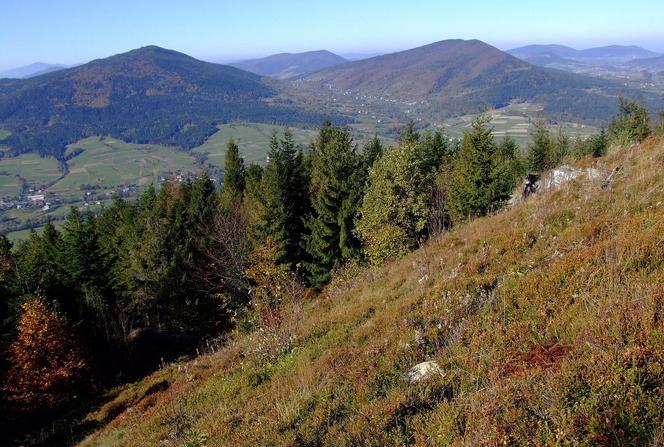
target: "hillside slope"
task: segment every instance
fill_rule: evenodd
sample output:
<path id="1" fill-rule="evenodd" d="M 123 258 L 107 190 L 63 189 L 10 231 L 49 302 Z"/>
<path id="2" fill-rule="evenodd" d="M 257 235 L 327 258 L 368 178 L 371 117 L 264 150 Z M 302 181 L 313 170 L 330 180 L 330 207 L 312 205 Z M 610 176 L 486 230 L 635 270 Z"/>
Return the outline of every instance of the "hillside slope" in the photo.
<path id="1" fill-rule="evenodd" d="M 269 76 L 278 79 L 285 79 L 300 75 L 309 73 L 337 65 L 347 62 L 344 58 L 328 51 L 324 50 L 299 53 L 283 53 L 269 56 L 264 58 L 241 61 L 230 65 L 250 72 L 265 76 Z"/>
<path id="2" fill-rule="evenodd" d="M 542 194 L 501 213 L 462 226 L 399 261 L 332 284 L 322 296 L 284 309 L 282 325 L 234 337 L 224 349 L 186 363 L 166 367 L 142 382 L 110 393 L 110 401 L 88 419 L 107 425 L 82 443 L 86 446 L 150 445 L 342 446 L 359 445 L 594 445 L 663 445 L 664 428 L 664 139 L 654 140 L 612 153 L 601 160 L 586 160 L 605 175 L 620 166 L 612 184 L 601 188 L 604 178 L 575 180 L 554 193 Z M 402 377 L 410 367 L 426 360 L 435 360 L 443 371 L 428 381 L 410 386 Z"/>
<path id="3" fill-rule="evenodd" d="M 283 124 L 320 123 L 325 117 L 314 114 L 306 114 L 292 108 L 272 107 L 266 101 L 276 93 L 260 76 L 233 67 L 204 62 L 178 52 L 150 46 L 96 61 L 80 66 L 24 80 L 0 80 L 0 127 L 13 133 L 2 142 L 17 152 L 37 151 L 61 158 L 66 145 L 91 135 L 106 135 L 137 143 L 157 143 L 189 148 L 202 144 L 206 138 L 216 131 L 216 124 L 238 119 Z"/>
<path id="4" fill-rule="evenodd" d="M 500 108 L 515 102 L 530 102 L 542 106 L 548 117 L 573 121 L 596 121 L 606 119 L 612 115 L 618 96 L 637 97 L 643 94 L 610 81 L 537 67 L 478 40 L 446 40 L 409 50 L 344 64 L 304 76 L 296 82 L 295 88 L 317 91 L 339 91 L 356 98 L 361 103 L 373 97 L 424 108 L 438 116 L 476 113 L 487 107 Z"/>

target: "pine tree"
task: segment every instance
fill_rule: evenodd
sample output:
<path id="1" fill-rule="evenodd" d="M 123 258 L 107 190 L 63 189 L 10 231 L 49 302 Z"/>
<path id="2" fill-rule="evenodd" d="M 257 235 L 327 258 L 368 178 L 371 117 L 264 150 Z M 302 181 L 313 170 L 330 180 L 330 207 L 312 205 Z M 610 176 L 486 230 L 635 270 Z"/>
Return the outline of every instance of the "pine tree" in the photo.
<path id="1" fill-rule="evenodd" d="M 221 198 L 221 205 L 223 210 L 229 212 L 237 206 L 237 202 L 241 199 L 245 186 L 245 170 L 244 161 L 239 152 L 239 148 L 232 138 L 228 142 L 224 170 L 224 183 Z"/>
<path id="2" fill-rule="evenodd" d="M 362 162 L 356 151 L 356 147 L 348 131 L 338 128 L 323 127 L 319 138 L 319 142 L 312 153 L 311 180 L 310 189 L 313 213 L 306 219 L 306 226 L 309 232 L 303 239 L 303 245 L 311 260 L 304 265 L 308 273 L 307 278 L 312 285 L 319 286 L 329 281 L 332 269 L 339 260 L 349 258 L 355 254 L 358 244 L 353 234 L 353 225 L 362 188 Z"/>

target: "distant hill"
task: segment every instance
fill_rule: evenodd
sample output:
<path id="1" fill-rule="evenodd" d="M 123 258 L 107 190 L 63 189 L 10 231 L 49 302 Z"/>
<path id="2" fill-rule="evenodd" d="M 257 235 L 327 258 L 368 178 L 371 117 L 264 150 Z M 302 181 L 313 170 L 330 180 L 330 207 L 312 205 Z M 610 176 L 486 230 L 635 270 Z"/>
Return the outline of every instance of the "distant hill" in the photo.
<path id="1" fill-rule="evenodd" d="M 278 79 L 285 79 L 312 72 L 344 63 L 347 59 L 325 50 L 300 53 L 283 53 L 270 56 L 263 58 L 243 61 L 231 64 L 236 67 L 254 73 L 265 76 L 269 76 Z"/>
<path id="2" fill-rule="evenodd" d="M 67 68 L 63 65 L 55 64 L 49 64 L 38 62 L 29 65 L 5 71 L 0 73 L 0 78 L 10 78 L 19 79 L 32 77 L 54 71 L 58 71 Z"/>
<path id="3" fill-rule="evenodd" d="M 640 96 L 640 92 L 609 81 L 536 67 L 478 40 L 448 40 L 409 50 L 345 64 L 327 69 L 302 77 L 298 86 L 303 88 L 334 89 L 358 95 L 386 98 L 391 101 L 424 105 L 432 112 L 440 115 L 474 113 L 487 106 L 498 108 L 514 102 L 532 102 L 543 106 L 547 116 L 582 121 L 604 120 L 615 113 L 618 96 Z"/>
<path id="4" fill-rule="evenodd" d="M 659 56 L 653 58 L 641 59 L 630 61 L 628 65 L 632 68 L 636 70 L 644 70 L 652 72 L 660 72 L 664 71 L 664 56 Z"/>
<path id="5" fill-rule="evenodd" d="M 233 67 L 204 62 L 175 51 L 149 46 L 69 69 L 63 70 L 24 80 L 0 80 L 0 127 L 13 133 L 2 142 L 17 152 L 37 151 L 61 158 L 66 145 L 88 135 L 107 135 L 138 143 L 157 143 L 189 148 L 202 144 L 208 136 L 216 131 L 216 124 L 234 120 L 245 120 L 283 124 L 320 123 L 324 116 L 299 111 L 291 108 L 270 106 L 266 101 L 275 95 L 274 89 L 259 76 Z"/>
<path id="6" fill-rule="evenodd" d="M 639 61 L 659 56 L 658 54 L 637 46 L 624 46 L 616 45 L 580 50 L 559 45 L 531 45 L 513 49 L 507 52 L 524 61 L 541 67 L 554 68 L 577 73 L 596 75 L 624 74 L 634 70 L 635 66 L 642 70 Z"/>

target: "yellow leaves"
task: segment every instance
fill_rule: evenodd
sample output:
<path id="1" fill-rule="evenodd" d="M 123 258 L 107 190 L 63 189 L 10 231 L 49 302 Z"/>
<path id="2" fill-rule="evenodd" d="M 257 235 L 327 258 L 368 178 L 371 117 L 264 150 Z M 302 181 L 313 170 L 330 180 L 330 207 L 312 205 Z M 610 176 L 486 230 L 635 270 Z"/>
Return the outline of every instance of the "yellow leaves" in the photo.
<path id="1" fill-rule="evenodd" d="M 66 398 L 68 394 L 84 374 L 86 367 L 78 344 L 66 322 L 64 316 L 54 310 L 41 299 L 34 299 L 23 303 L 21 307 L 23 312 L 17 326 L 18 336 L 10 347 L 10 361 L 11 367 L 8 373 L 5 388 L 13 400 L 30 407 L 35 406 L 51 406 Z"/>

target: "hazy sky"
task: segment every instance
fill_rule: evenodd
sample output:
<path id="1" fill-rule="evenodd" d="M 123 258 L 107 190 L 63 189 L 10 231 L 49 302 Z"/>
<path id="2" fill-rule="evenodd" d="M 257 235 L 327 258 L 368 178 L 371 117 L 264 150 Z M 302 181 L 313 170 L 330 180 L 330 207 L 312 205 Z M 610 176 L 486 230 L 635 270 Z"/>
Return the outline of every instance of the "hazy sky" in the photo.
<path id="1" fill-rule="evenodd" d="M 511 1 L 489 0 L 409 0 L 341 0 L 320 2 L 315 0 L 215 0 L 0 0 L 0 70 L 38 62 L 71 64 L 83 62 L 151 44 L 181 51 L 206 60 L 225 61 L 275 53 L 325 49 L 341 53 L 369 53 L 399 50 L 449 38 L 477 38 L 504 49 L 531 43 L 560 43 L 582 48 L 611 44 L 635 44 L 664 53 L 664 1 L 656 0 L 589 0 Z"/>

